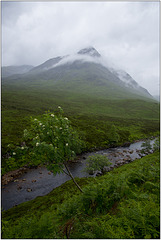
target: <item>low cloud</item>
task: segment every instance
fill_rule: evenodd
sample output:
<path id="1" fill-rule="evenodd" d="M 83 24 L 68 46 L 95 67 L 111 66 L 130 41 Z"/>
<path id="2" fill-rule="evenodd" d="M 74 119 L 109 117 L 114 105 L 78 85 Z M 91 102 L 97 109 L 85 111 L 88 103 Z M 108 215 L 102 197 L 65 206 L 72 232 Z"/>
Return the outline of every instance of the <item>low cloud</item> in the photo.
<path id="1" fill-rule="evenodd" d="M 74 62 L 75 61 L 90 62 L 99 63 L 100 61 L 96 58 L 84 55 L 74 54 L 71 55 L 63 57 L 62 61 L 61 59 L 60 62 L 52 66 L 52 67 L 56 67 L 62 65 L 68 64 L 68 63 L 70 64 Z"/>
<path id="2" fill-rule="evenodd" d="M 2 65 L 18 65 L 27 64 L 36 66 L 53 57 L 69 55 L 73 55 L 81 49 L 90 45 L 94 46 L 97 50 L 106 60 L 110 64 L 115 65 L 124 70 L 129 72 L 136 81 L 151 92 L 156 92 L 156 87 L 150 87 L 149 81 L 158 87 L 159 79 L 159 2 L 2 2 Z"/>

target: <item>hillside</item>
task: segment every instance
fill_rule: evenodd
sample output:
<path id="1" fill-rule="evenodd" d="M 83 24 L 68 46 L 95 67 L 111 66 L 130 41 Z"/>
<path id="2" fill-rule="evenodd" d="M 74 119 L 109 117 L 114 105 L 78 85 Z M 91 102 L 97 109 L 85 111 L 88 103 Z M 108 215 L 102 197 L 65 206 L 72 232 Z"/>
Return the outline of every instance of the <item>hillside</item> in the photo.
<path id="1" fill-rule="evenodd" d="M 105 97 L 108 99 L 126 99 L 130 98 L 134 99 L 138 98 L 141 99 L 145 98 L 152 99 L 154 98 L 149 94 L 147 90 L 139 86 L 139 85 L 129 74 L 122 70 L 119 70 L 108 67 L 101 56 L 97 51 L 97 50 L 92 47 L 91 48 L 81 49 L 77 54 L 60 57 L 53 58 L 48 60 L 42 64 L 36 67 L 34 67 L 29 71 L 24 74 L 15 75 L 4 79 L 2 77 L 2 86 L 7 85 L 11 86 L 15 85 L 18 87 L 27 87 L 29 88 L 34 87 L 50 89 L 53 88 L 57 90 L 65 91 L 69 91 L 72 93 L 80 93 L 95 96 L 95 94 L 99 97 Z"/>
<path id="2" fill-rule="evenodd" d="M 86 143 L 86 149 L 97 148 L 105 148 L 109 146 L 108 132 L 112 125 L 115 125 L 117 132 L 120 136 L 118 144 L 122 144 L 126 142 L 158 134 L 159 128 L 159 103 L 149 94 L 147 90 L 139 86 L 138 84 L 129 74 L 122 70 L 112 69 L 105 64 L 97 50 L 92 47 L 91 48 L 83 49 L 73 56 L 66 56 L 50 59 L 36 67 L 34 67 L 27 72 L 22 74 L 16 74 L 2 79 L 2 153 L 4 157 L 8 149 L 7 145 L 11 143 L 19 145 L 22 141 L 23 130 L 29 126 L 30 122 L 30 116 L 39 116 L 48 110 L 54 111 L 60 105 L 63 109 L 66 116 L 71 120 L 73 125 L 80 133 L 83 137 Z"/>

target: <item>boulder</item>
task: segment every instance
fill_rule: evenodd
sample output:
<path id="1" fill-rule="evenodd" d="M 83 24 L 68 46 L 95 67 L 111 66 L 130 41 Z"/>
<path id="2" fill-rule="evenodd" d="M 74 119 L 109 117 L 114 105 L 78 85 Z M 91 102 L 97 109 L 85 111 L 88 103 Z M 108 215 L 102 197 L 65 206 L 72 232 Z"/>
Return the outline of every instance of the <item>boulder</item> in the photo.
<path id="1" fill-rule="evenodd" d="M 32 190 L 33 189 L 29 188 L 28 187 L 27 192 L 31 192 Z"/>
<path id="2" fill-rule="evenodd" d="M 135 150 L 130 150 L 129 152 L 131 155 L 134 151 Z"/>
<path id="3" fill-rule="evenodd" d="M 36 182 L 35 178 L 34 180 L 30 181 L 33 183 Z"/>
<path id="4" fill-rule="evenodd" d="M 22 188 L 22 186 L 18 186 L 17 189 L 17 190 L 21 190 Z"/>
<path id="5" fill-rule="evenodd" d="M 96 176 L 102 176 L 104 174 L 100 171 L 98 172 L 97 172 Z"/>
<path id="6" fill-rule="evenodd" d="M 123 152 L 126 153 L 127 153 L 127 150 L 124 149 Z"/>
<path id="7" fill-rule="evenodd" d="M 14 181 L 14 182 L 18 182 L 20 180 L 17 179 L 15 180 Z"/>

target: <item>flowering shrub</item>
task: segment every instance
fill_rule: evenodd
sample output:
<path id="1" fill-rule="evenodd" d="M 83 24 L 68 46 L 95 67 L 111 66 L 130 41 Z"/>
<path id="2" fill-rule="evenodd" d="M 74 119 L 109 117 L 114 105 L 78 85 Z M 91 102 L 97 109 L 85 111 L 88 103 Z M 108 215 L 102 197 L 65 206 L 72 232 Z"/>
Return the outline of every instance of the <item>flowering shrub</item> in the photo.
<path id="1" fill-rule="evenodd" d="M 48 169 L 52 171 L 56 175 L 57 173 L 64 172 L 68 175 L 75 181 L 69 170 L 67 166 L 67 162 L 73 159 L 76 154 L 80 152 L 82 146 L 82 142 L 79 137 L 76 131 L 72 127 L 70 122 L 67 117 L 63 117 L 63 111 L 61 107 L 58 107 L 59 111 L 57 115 L 48 111 L 47 113 L 43 114 L 41 120 L 31 118 L 31 122 L 32 122 L 30 130 L 25 129 L 24 134 L 25 146 L 18 149 L 21 150 L 21 154 L 27 154 L 28 156 L 33 162 L 38 164 L 41 163 L 46 165 Z M 17 155 L 13 152 L 14 157 Z M 65 170 L 66 167 L 66 172 Z"/>

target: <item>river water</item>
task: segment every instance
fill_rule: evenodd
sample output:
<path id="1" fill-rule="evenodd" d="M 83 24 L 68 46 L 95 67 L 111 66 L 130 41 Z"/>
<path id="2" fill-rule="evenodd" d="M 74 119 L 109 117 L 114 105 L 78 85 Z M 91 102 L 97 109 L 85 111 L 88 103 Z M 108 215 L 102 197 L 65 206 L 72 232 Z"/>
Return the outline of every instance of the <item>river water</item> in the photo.
<path id="1" fill-rule="evenodd" d="M 31 169 L 26 173 L 25 173 L 13 181 L 2 187 L 1 194 L 2 210 L 7 210 L 19 204 L 33 199 L 39 196 L 43 196 L 47 194 L 57 187 L 69 180 L 70 180 L 70 177 L 63 173 L 59 174 L 55 176 L 49 171 L 44 167 L 39 167 L 36 169 Z M 86 153 L 79 156 L 76 162 L 68 164 L 68 166 L 74 177 L 88 177 L 92 175 L 90 175 L 82 171 L 86 165 L 86 159 L 89 155 L 98 154 L 107 155 L 112 164 L 111 168 L 117 164 L 121 164 L 127 160 L 131 159 L 131 161 L 135 160 L 136 158 L 140 158 L 140 154 L 139 150 L 141 150 L 141 146 L 144 141 L 140 141 L 130 145 L 129 147 L 120 147 L 103 150 L 98 151 L 90 153 Z M 95 174 L 91 177 L 96 177 L 96 172 Z M 151 143 L 155 142 L 153 139 Z"/>

